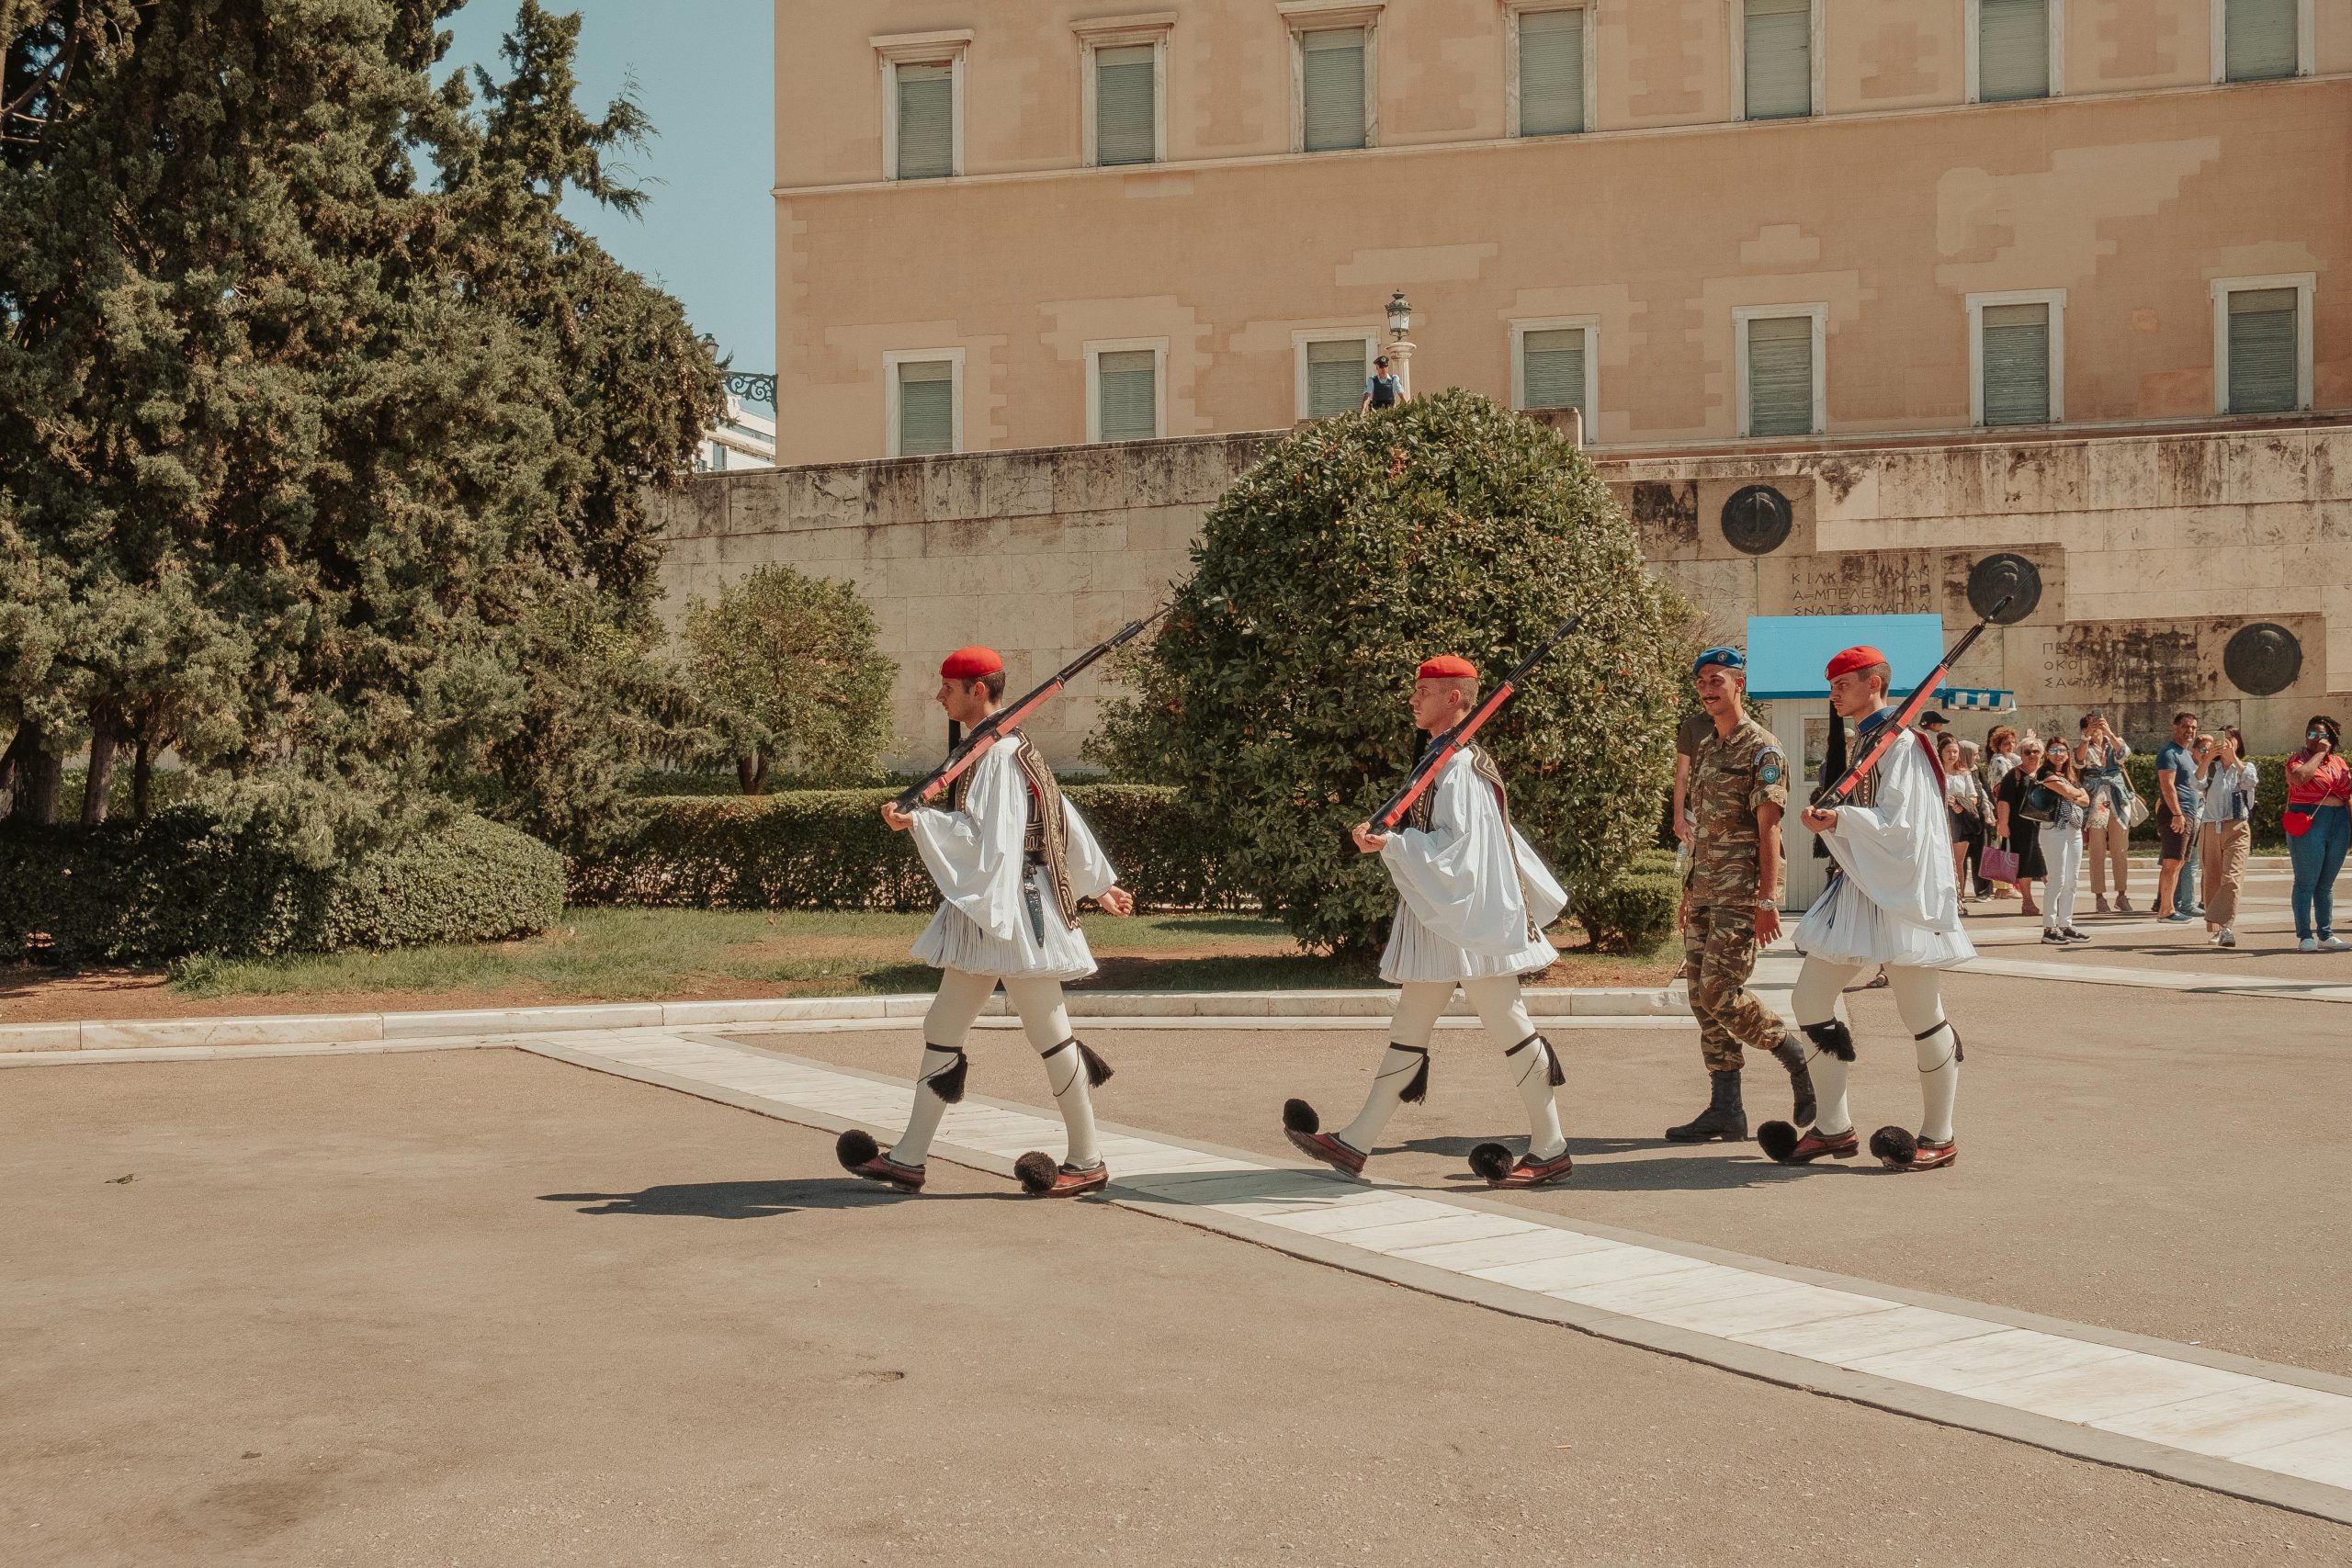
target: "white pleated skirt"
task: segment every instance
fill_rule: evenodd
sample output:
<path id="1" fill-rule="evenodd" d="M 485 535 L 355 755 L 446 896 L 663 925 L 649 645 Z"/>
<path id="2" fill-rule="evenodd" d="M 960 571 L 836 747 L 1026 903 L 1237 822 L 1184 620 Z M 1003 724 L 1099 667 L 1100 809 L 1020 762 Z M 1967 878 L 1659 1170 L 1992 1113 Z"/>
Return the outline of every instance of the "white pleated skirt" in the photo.
<path id="1" fill-rule="evenodd" d="M 1473 953 L 1437 936 L 1401 901 L 1380 966 L 1380 976 L 1386 983 L 1452 982 L 1530 973 L 1546 967 L 1558 957 L 1557 949 L 1541 936 L 1514 952 L 1498 955 Z"/>
<path id="2" fill-rule="evenodd" d="M 976 975 L 1072 981 L 1095 974 L 1098 967 L 1082 931 L 1069 929 L 1062 921 L 1046 867 L 1031 867 L 1030 878 L 1040 897 L 1045 939 L 1040 942 L 1034 935 L 1024 903 L 1012 941 L 997 938 L 952 905 L 943 903 L 910 951 L 916 959 L 934 968 L 954 968 Z"/>
<path id="3" fill-rule="evenodd" d="M 1803 955 L 1855 965 L 1888 964 L 1905 967 L 1949 968 L 1976 957 L 1973 945 L 1963 932 L 1937 932 L 1891 918 L 1861 892 L 1849 876 L 1838 875 L 1802 919 L 1793 935 L 1794 947 Z"/>

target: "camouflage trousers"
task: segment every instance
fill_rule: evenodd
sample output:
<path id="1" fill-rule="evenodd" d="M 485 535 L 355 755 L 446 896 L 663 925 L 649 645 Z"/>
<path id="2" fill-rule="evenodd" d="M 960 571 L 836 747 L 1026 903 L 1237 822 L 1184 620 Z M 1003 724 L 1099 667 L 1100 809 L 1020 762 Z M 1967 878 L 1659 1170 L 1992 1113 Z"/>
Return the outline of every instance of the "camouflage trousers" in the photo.
<path id="1" fill-rule="evenodd" d="M 1744 1066 L 1743 1047 L 1768 1052 L 1781 1042 L 1786 1028 L 1779 1017 L 1744 988 L 1758 956 L 1750 906 L 1691 908 L 1684 935 L 1685 963 L 1682 975 L 1689 982 L 1691 1010 L 1700 1023 L 1702 1055 L 1709 1072 L 1739 1071 Z"/>

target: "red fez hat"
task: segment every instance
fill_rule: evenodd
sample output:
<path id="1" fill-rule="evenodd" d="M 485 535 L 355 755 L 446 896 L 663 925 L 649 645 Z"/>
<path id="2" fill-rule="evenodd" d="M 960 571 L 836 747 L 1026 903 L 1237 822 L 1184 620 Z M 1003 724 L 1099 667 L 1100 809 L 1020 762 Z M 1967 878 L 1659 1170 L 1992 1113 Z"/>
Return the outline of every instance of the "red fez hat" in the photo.
<path id="1" fill-rule="evenodd" d="M 1001 656 L 993 649 L 983 646 L 971 646 L 956 650 L 947 656 L 940 667 L 943 678 L 960 680 L 969 680 L 1002 671 L 1004 665 Z"/>
<path id="2" fill-rule="evenodd" d="M 1478 673 L 1476 667 L 1470 661 L 1457 656 L 1444 655 L 1427 660 L 1419 668 L 1416 677 L 1423 679 L 1476 679 Z"/>
<path id="3" fill-rule="evenodd" d="M 1885 655 L 1874 647 L 1856 645 L 1838 653 L 1828 661 L 1826 673 L 1826 679 L 1833 681 L 1844 673 L 1890 662 Z"/>

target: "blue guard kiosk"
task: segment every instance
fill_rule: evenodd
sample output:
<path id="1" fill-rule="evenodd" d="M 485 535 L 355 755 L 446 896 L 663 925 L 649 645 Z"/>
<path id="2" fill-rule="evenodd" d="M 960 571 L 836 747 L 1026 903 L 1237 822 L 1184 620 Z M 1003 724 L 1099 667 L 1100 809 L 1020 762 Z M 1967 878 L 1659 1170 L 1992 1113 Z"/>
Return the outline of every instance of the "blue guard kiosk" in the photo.
<path id="1" fill-rule="evenodd" d="M 1824 668 L 1832 656 L 1849 646 L 1873 645 L 1888 656 L 1896 702 L 1938 665 L 1944 653 L 1945 631 L 1939 615 L 1903 615 L 1756 616 L 1747 618 L 1747 688 L 1751 707 L 1792 762 L 1790 805 L 1782 831 L 1787 867 L 1783 884 L 1783 908 L 1801 911 L 1825 888 L 1830 863 L 1812 854 L 1814 838 L 1797 820 L 1797 811 L 1820 782 L 1830 717 Z M 1945 687 L 1934 698 L 1939 708 L 1981 714 L 2014 711 L 2014 694 L 2009 692 Z"/>

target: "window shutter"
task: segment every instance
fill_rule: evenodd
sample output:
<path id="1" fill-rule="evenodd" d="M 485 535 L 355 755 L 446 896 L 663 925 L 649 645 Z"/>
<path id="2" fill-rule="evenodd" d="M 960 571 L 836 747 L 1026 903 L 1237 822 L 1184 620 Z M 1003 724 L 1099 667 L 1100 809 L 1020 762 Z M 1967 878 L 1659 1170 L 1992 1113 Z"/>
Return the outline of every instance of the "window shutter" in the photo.
<path id="1" fill-rule="evenodd" d="M 1532 331 L 1522 335 L 1522 381 L 1526 409 L 1534 410 L 1577 408 L 1584 411 L 1589 423 L 1591 411 L 1583 409 L 1586 382 L 1586 334 L 1583 328 Z"/>
<path id="2" fill-rule="evenodd" d="M 1983 413 L 1985 425 L 2043 423 L 2050 420 L 2050 308 L 2042 303 L 1984 307 L 1982 312 Z"/>
<path id="3" fill-rule="evenodd" d="M 1580 9 L 1521 13 L 1519 18 L 1519 82 L 1520 133 L 1523 136 L 1546 136 L 1584 130 L 1584 13 Z"/>
<path id="4" fill-rule="evenodd" d="M 2228 371 L 2229 412 L 2235 413 L 2290 412 L 2298 407 L 2299 294 L 2295 288 L 2233 291 L 2228 300 Z"/>
<path id="5" fill-rule="evenodd" d="M 1985 102 L 2047 97 L 2049 94 L 2050 34 L 2048 0 L 1979 0 L 1978 97 Z"/>
<path id="6" fill-rule="evenodd" d="M 1362 400 L 1368 373 L 1366 345 L 1363 339 L 1313 342 L 1306 344 L 1309 418 L 1322 418 L 1355 411 Z"/>
<path id="7" fill-rule="evenodd" d="M 2290 77 L 2296 73 L 2298 63 L 2298 0 L 2214 0 L 2225 6 L 2225 75 L 2232 82 Z"/>
<path id="8" fill-rule="evenodd" d="M 1156 51 L 1148 44 L 1095 51 L 1096 80 L 1096 137 L 1097 163 L 1103 165 L 1152 163 L 1157 157 L 1156 116 Z"/>
<path id="9" fill-rule="evenodd" d="M 1306 151 L 1312 152 L 1365 147 L 1365 31 L 1361 28 L 1311 30 L 1301 35 L 1303 105 Z"/>
<path id="10" fill-rule="evenodd" d="M 1751 119 L 1800 117 L 1811 115 L 1810 0 L 1746 0 L 1745 41 L 1746 116 Z"/>
<path id="11" fill-rule="evenodd" d="M 1149 439 L 1157 436 L 1156 384 L 1156 353 L 1148 350 L 1106 352 L 1098 355 L 1097 378 L 1099 400 L 1098 419 L 1101 439 L 1107 442 Z"/>
<path id="12" fill-rule="evenodd" d="M 1814 432 L 1812 319 L 1800 316 L 1750 320 L 1747 324 L 1748 348 L 1749 435 L 1810 434 Z"/>
<path id="13" fill-rule="evenodd" d="M 899 455 L 926 456 L 950 452 L 953 448 L 954 413 L 954 368 L 952 361 L 901 362 L 899 367 Z"/>
<path id="14" fill-rule="evenodd" d="M 944 64 L 901 64 L 897 67 L 898 161 L 897 177 L 903 179 L 947 177 L 953 174 L 953 67 Z"/>

